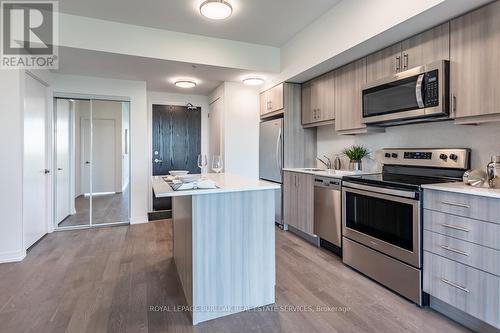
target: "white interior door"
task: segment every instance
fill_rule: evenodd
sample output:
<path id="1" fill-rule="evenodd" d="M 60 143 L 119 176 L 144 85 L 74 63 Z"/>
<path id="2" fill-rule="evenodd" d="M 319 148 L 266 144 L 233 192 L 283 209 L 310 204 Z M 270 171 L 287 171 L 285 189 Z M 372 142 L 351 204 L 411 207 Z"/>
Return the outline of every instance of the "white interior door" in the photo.
<path id="1" fill-rule="evenodd" d="M 93 119 L 92 122 L 93 145 L 92 150 L 92 193 L 94 194 L 116 192 L 115 182 L 116 172 L 115 158 L 116 152 L 116 128 L 115 120 L 111 119 Z"/>
<path id="2" fill-rule="evenodd" d="M 46 127 L 47 105 L 47 89 L 42 83 L 25 73 L 24 121 L 24 158 L 23 181 L 23 223 L 25 248 L 29 247 L 37 241 L 47 233 L 47 175 L 44 170 L 47 168 L 46 151 Z"/>
<path id="3" fill-rule="evenodd" d="M 81 137 L 80 142 L 81 148 L 80 146 L 81 156 L 80 160 L 81 166 L 81 175 L 80 179 L 81 183 L 80 186 L 82 194 L 90 194 L 91 174 L 91 124 L 89 119 L 81 118 L 81 128 L 80 132 Z"/>
<path id="4" fill-rule="evenodd" d="M 55 172 L 56 192 L 56 221 L 59 223 L 71 214 L 71 202 L 73 199 L 71 193 L 71 166 L 70 162 L 71 146 L 71 137 L 70 133 L 71 127 L 71 113 L 69 100 L 61 99 L 56 99 L 56 106 L 55 122 L 56 126 L 56 168 Z"/>

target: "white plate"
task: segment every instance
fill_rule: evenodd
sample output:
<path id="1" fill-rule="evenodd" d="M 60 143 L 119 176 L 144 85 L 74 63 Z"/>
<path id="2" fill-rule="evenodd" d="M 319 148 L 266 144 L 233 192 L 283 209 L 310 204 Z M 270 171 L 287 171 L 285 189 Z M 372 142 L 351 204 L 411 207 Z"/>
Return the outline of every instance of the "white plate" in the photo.
<path id="1" fill-rule="evenodd" d="M 173 171 L 169 171 L 169 174 L 173 176 L 179 176 L 186 175 L 190 172 L 189 171 L 183 170 L 171 170 Z"/>

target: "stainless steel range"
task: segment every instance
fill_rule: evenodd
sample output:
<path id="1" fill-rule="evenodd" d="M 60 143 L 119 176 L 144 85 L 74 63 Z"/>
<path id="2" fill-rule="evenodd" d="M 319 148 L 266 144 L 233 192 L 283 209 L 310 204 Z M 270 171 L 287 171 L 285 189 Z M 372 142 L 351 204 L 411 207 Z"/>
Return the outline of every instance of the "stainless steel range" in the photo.
<path id="1" fill-rule="evenodd" d="M 384 149 L 376 153 L 377 160 L 384 164 L 382 173 L 378 174 L 343 177 L 343 262 L 421 306 L 424 302 L 422 291 L 422 192 L 421 185 L 427 184 L 460 181 L 464 172 L 470 167 L 470 149 Z"/>

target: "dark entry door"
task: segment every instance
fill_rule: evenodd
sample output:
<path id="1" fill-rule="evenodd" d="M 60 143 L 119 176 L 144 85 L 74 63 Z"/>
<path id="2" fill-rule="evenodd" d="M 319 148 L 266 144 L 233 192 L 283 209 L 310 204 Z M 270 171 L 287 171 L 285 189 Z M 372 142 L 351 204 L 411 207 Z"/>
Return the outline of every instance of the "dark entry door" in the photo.
<path id="1" fill-rule="evenodd" d="M 152 123 L 153 147 L 152 161 L 153 169 L 153 175 L 168 175 L 168 171 L 175 170 L 187 170 L 191 173 L 200 173 L 197 163 L 198 154 L 200 154 L 201 148 L 201 108 L 188 108 L 184 106 L 158 105 L 153 105 Z M 171 210 L 171 202 L 169 198 L 153 198 L 153 208 L 155 211 L 160 210 Z"/>

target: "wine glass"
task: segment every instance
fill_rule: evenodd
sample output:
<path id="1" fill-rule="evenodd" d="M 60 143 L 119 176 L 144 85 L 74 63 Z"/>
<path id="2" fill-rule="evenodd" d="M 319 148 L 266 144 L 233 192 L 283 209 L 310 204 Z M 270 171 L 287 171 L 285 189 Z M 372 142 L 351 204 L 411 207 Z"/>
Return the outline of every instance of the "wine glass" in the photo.
<path id="1" fill-rule="evenodd" d="M 219 155 L 215 155 L 213 156 L 212 165 L 212 170 L 217 173 L 219 173 L 221 172 L 223 168 L 223 164 L 222 157 Z"/>
<path id="2" fill-rule="evenodd" d="M 197 164 L 200 169 L 201 169 L 201 173 L 203 174 L 204 167 L 206 167 L 208 163 L 207 160 L 207 156 L 204 154 L 199 154 Z"/>

